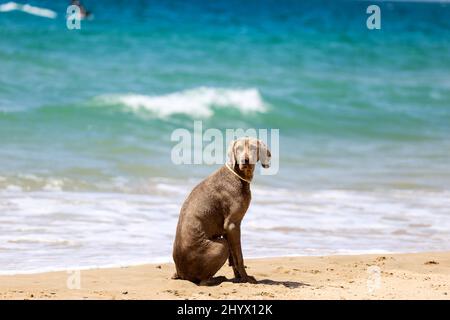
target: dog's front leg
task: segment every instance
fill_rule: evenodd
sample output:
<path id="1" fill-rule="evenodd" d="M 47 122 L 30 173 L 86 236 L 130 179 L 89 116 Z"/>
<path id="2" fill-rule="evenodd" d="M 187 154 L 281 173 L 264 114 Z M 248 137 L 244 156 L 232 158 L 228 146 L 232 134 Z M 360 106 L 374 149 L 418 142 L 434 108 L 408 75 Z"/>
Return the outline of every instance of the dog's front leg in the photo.
<path id="1" fill-rule="evenodd" d="M 236 278 L 240 278 L 240 275 L 238 271 L 235 263 L 233 258 L 233 254 L 228 239 L 227 240 L 227 241 L 229 249 L 229 256 L 228 260 L 229 262 L 229 266 L 231 266 L 233 270 L 234 276 Z"/>
<path id="2" fill-rule="evenodd" d="M 231 262 L 234 266 L 232 267 L 236 277 L 242 282 L 258 283 L 254 277 L 247 275 L 244 264 L 241 246 L 240 231 L 240 224 L 232 222 L 226 222 L 225 227 L 227 240 L 229 245 Z"/>

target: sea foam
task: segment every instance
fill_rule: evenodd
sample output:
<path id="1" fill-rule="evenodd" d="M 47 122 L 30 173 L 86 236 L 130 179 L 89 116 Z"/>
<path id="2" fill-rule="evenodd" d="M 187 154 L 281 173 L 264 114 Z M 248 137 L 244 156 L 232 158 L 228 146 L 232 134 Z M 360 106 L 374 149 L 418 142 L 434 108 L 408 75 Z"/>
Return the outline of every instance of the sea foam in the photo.
<path id="1" fill-rule="evenodd" d="M 120 264 L 129 265 L 152 262 L 157 263 L 171 261 L 171 251 L 180 208 L 186 196 L 198 181 L 153 178 L 148 180 L 148 193 L 58 191 L 30 191 L 5 189 L 0 191 L 0 274 L 11 274 L 82 268 L 103 267 Z M 350 190 L 303 190 L 266 187 L 257 184 L 252 187 L 253 199 L 242 226 L 245 256 L 249 258 L 279 256 L 434 251 L 448 250 L 450 241 L 448 211 L 450 198 L 449 191 L 432 191 L 386 190 L 372 191 Z"/>
<path id="2" fill-rule="evenodd" d="M 152 113 L 159 117 L 167 117 L 176 114 L 184 114 L 201 117 L 211 117 L 214 113 L 214 108 L 234 108 L 244 113 L 249 112 L 265 112 L 267 109 L 267 105 L 263 100 L 258 90 L 254 88 L 246 89 L 230 89 L 203 87 L 168 94 L 151 96 L 138 94 L 110 95 L 99 96 L 97 100 L 105 104 L 118 104 L 123 105 L 126 109 L 134 112 L 147 111 Z"/>
<path id="3" fill-rule="evenodd" d="M 17 10 L 20 11 L 33 15 L 48 18 L 53 19 L 57 17 L 57 13 L 55 11 L 45 8 L 38 7 L 29 5 L 30 4 L 21 4 L 14 2 L 7 2 L 9 3 L 1 4 L 0 7 L 0 12 L 9 12 Z"/>

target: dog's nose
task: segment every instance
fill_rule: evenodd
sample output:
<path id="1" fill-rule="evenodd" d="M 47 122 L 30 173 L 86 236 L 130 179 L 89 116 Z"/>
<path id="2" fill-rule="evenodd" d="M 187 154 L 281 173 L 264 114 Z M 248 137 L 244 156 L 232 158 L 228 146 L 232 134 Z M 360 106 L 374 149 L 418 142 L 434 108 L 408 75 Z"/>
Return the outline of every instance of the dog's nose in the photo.
<path id="1" fill-rule="evenodd" d="M 249 164 L 249 158 L 247 157 L 245 157 L 244 162 L 244 164 Z"/>

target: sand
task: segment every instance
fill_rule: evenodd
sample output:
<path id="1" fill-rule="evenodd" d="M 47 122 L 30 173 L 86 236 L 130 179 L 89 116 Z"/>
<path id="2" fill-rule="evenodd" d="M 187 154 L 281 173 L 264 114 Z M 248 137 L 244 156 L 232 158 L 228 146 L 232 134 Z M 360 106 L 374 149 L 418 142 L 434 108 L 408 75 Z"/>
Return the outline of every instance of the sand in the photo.
<path id="1" fill-rule="evenodd" d="M 439 253 L 391 254 L 312 257 L 287 257 L 246 260 L 247 271 L 259 281 L 257 285 L 225 282 L 213 287 L 201 287 L 186 281 L 169 279 L 174 270 L 174 264 L 154 264 L 117 268 L 84 270 L 80 271 L 78 279 L 76 273 L 58 272 L 24 275 L 0 276 L 0 299 L 450 299 L 450 251 Z M 225 265 L 216 275 L 232 276 L 231 269 Z M 79 288 L 76 280 L 80 279 Z"/>

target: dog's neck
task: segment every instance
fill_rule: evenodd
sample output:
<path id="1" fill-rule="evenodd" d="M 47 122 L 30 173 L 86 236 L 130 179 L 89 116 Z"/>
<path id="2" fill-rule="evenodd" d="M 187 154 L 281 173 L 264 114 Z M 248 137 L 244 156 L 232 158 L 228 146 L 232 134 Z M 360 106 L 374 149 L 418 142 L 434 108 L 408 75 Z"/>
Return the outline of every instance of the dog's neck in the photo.
<path id="1" fill-rule="evenodd" d="M 250 184 L 253 178 L 253 171 L 255 170 L 251 170 L 251 172 L 247 172 L 243 170 L 240 170 L 239 166 L 236 162 L 234 165 L 235 166 L 229 166 L 230 169 L 240 178 L 241 178 L 240 180 L 245 183 Z"/>

